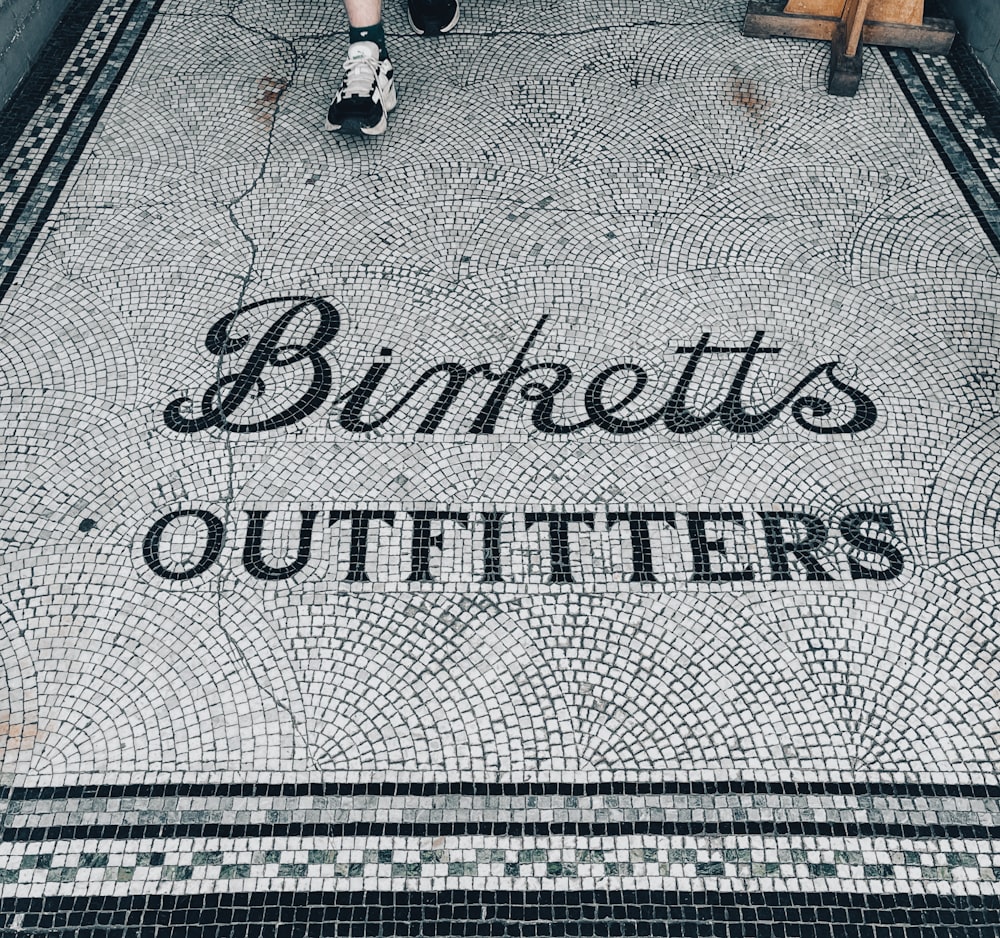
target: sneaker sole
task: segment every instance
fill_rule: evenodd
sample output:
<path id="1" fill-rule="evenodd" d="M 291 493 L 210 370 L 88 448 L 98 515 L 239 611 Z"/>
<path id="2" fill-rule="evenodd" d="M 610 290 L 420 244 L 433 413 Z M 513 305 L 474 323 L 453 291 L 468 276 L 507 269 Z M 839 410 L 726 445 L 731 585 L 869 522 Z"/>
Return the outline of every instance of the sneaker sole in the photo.
<path id="1" fill-rule="evenodd" d="M 360 119 L 354 118 L 346 120 L 341 124 L 337 125 L 326 122 L 326 130 L 332 132 L 339 132 L 345 135 L 354 136 L 376 136 L 384 134 L 387 128 L 387 121 L 384 114 L 382 118 L 376 125 L 366 126 L 361 123 Z"/>
<path id="2" fill-rule="evenodd" d="M 451 21 L 436 31 L 428 31 L 420 29 L 414 21 L 408 7 L 408 19 L 412 29 L 419 35 L 423 36 L 426 35 L 430 36 L 448 33 L 455 27 L 459 20 L 460 16 L 460 7 L 457 3 L 455 13 Z"/>

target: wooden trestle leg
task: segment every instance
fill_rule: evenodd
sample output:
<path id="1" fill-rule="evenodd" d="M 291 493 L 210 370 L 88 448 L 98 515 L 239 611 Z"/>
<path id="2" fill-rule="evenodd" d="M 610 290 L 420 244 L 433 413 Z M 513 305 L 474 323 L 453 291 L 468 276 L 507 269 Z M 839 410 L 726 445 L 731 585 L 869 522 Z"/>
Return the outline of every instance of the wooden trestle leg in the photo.
<path id="1" fill-rule="evenodd" d="M 842 96 L 854 96 L 859 88 L 862 71 L 862 61 L 863 47 L 861 41 L 862 29 L 870 0 L 847 0 L 841 21 L 837 24 L 832 41 L 828 88 L 830 94 Z"/>
<path id="2" fill-rule="evenodd" d="M 907 48 L 934 54 L 944 54 L 949 50 L 955 34 L 954 21 L 923 17 L 924 0 L 777 0 L 749 0 L 743 31 L 744 36 L 765 38 L 781 36 L 831 41 L 831 59 L 828 86 L 829 94 L 853 96 L 859 87 L 864 44 Z"/>

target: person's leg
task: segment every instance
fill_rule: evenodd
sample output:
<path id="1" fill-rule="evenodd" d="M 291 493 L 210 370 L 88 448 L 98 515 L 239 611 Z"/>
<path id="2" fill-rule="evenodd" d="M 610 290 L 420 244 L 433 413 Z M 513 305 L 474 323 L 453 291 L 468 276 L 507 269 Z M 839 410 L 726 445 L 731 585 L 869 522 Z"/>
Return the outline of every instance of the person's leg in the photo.
<path id="1" fill-rule="evenodd" d="M 374 41 L 379 46 L 383 59 L 386 55 L 384 29 L 382 23 L 381 0 L 344 0 L 349 23 L 349 35 L 351 43 L 363 41 Z"/>
<path id="2" fill-rule="evenodd" d="M 344 4 L 350 25 L 356 27 L 362 27 L 376 23 L 381 20 L 381 0 L 344 0 Z"/>
<path id="3" fill-rule="evenodd" d="M 327 113 L 326 126 L 328 130 L 375 135 L 384 134 L 387 124 L 387 115 L 396 106 L 396 95 L 393 80 L 393 71 L 386 49 L 384 30 L 381 20 L 381 0 L 344 0 L 349 22 L 349 48 L 341 86 L 335 94 Z"/>

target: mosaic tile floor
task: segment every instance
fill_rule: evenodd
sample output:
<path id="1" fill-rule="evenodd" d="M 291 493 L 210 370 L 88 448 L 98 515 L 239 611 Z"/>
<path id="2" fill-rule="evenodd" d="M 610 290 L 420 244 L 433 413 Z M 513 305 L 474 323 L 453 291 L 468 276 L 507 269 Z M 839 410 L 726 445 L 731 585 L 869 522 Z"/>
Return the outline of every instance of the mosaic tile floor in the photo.
<path id="1" fill-rule="evenodd" d="M 401 100 L 384 139 L 329 136 L 322 120 L 346 48 L 340 4 L 249 0 L 97 0 L 75 11 L 83 34 L 56 38 L 49 83 L 7 110 L 2 188 L 3 630 L 0 934 L 74 936 L 565 935 L 996 936 L 1000 931 L 1000 606 L 995 585 L 1000 564 L 1000 141 L 981 86 L 967 94 L 968 60 L 869 49 L 857 98 L 826 96 L 827 50 L 818 44 L 741 38 L 743 0 L 592 3 L 467 0 L 457 32 L 435 40 L 410 36 L 401 4 L 387 3 L 386 20 Z"/>

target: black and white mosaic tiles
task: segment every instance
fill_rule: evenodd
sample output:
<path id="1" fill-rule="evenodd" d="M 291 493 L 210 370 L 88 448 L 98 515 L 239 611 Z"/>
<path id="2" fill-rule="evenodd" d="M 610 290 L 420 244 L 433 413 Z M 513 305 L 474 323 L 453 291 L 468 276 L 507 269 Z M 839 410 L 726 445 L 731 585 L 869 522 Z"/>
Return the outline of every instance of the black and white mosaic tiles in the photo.
<path id="1" fill-rule="evenodd" d="M 401 99 L 383 139 L 340 138 L 321 129 L 347 37 L 340 4 L 105 0 L 8 156 L 3 185 L 3 655 L 0 928 L 3 934 L 116 935 L 992 935 L 1000 928 L 1000 808 L 996 575 L 1000 564 L 1000 373 L 996 316 L 1000 287 L 999 142 L 946 59 L 869 49 L 857 98 L 827 97 L 823 46 L 741 38 L 739 0 L 591 3 L 468 0 L 456 32 L 435 40 L 410 36 L 401 4 L 384 10 Z"/>

